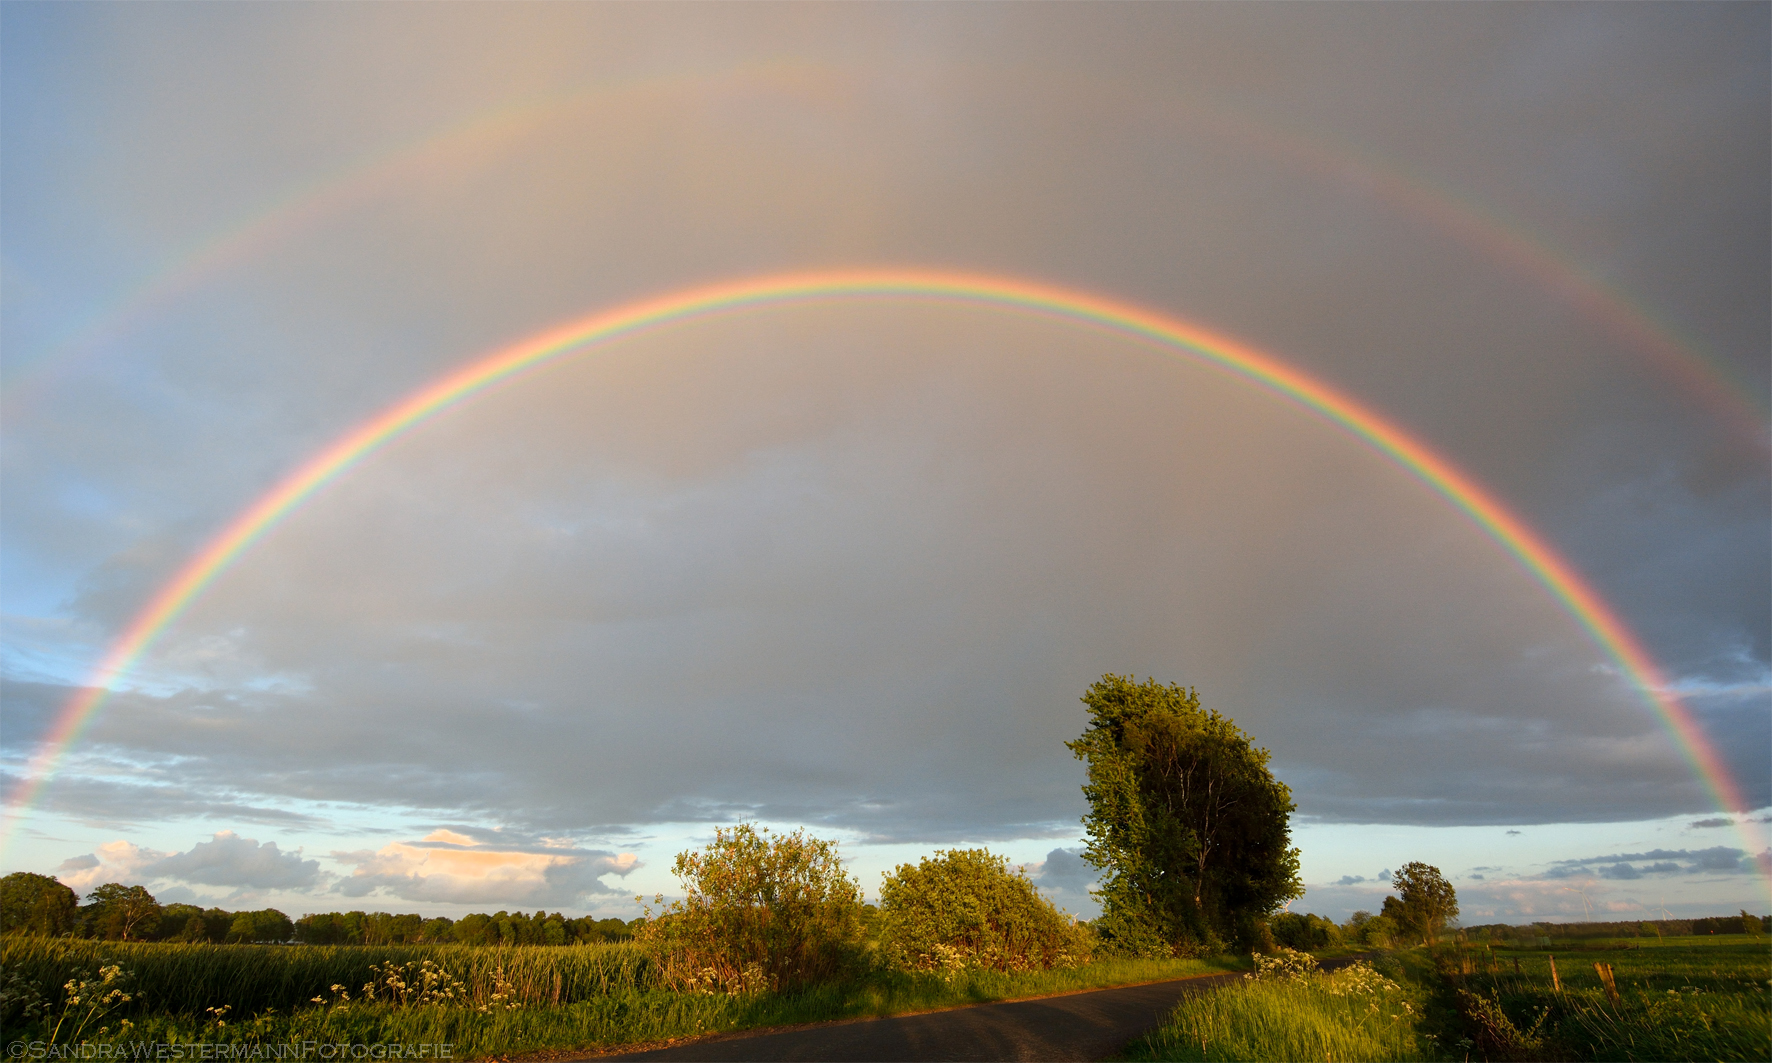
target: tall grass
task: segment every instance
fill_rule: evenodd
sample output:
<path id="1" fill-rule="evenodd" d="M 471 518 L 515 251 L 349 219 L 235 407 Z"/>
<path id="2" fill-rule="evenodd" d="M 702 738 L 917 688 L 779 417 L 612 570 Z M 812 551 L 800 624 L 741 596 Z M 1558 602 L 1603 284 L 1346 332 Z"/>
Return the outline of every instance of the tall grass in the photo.
<path id="1" fill-rule="evenodd" d="M 1357 964 L 1331 974 L 1297 972 L 1289 977 L 1248 979 L 1183 1000 L 1165 1024 L 1129 1048 L 1123 1058 L 1133 1060 L 1347 1060 L 1398 1061 L 1434 1058 L 1432 1042 L 1417 1031 L 1421 993 L 1380 974 L 1369 965 Z"/>
<path id="2" fill-rule="evenodd" d="M 1494 1059 L 1659 1060 L 1677 1059 L 1762 1060 L 1772 1055 L 1772 954 L 1763 937 L 1708 935 L 1702 938 L 1606 945 L 1589 943 L 1577 951 L 1565 943 L 1542 949 L 1446 949 L 1435 958 L 1474 1049 Z M 1594 964 L 1606 965 L 1615 983 L 1609 989 Z M 1558 971 L 1554 982 L 1550 975 L 1553 961 Z"/>
<path id="3" fill-rule="evenodd" d="M 378 946 L 299 946 L 105 942 L 82 939 L 52 939 L 10 935 L 0 939 L 0 965 L 45 988 L 58 987 L 76 970 L 88 976 L 102 964 L 118 964 L 131 973 L 144 1001 L 137 1011 L 203 1014 L 208 1008 L 226 1005 L 237 1015 L 273 1008 L 288 1011 L 307 1005 L 317 996 L 333 999 L 332 986 L 343 985 L 354 994 L 374 977 L 371 966 L 432 960 L 465 984 L 471 1003 L 485 1003 L 493 992 L 496 972 L 513 987 L 516 1001 L 532 1006 L 579 1002 L 648 990 L 656 986 L 656 968 L 640 949 L 631 943 L 560 946 L 517 946 L 508 948 L 462 945 Z"/>

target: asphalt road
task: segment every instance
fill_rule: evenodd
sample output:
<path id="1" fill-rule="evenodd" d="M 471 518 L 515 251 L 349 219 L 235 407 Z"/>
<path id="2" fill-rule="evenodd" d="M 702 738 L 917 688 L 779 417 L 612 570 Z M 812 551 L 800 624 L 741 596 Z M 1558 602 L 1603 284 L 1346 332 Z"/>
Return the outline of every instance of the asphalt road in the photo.
<path id="1" fill-rule="evenodd" d="M 1242 977 L 1231 973 L 1025 1000 L 979 1005 L 915 1015 L 821 1024 L 765 1033 L 733 1033 L 640 1053 L 600 1057 L 604 1059 L 712 1061 L 867 1061 L 1059 1061 L 1104 1059 L 1161 1023 L 1181 997 Z"/>

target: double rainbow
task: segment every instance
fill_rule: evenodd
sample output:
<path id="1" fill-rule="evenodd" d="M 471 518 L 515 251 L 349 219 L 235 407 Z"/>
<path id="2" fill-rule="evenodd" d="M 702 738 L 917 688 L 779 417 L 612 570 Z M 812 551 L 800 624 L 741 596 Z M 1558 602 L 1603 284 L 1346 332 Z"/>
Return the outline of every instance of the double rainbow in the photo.
<path id="1" fill-rule="evenodd" d="M 1146 342 L 1167 354 L 1194 358 L 1278 393 L 1355 434 L 1415 475 L 1465 513 L 1530 571 L 1634 681 L 1723 810 L 1746 811 L 1741 793 L 1713 748 L 1633 633 L 1555 549 L 1474 480 L 1421 442 L 1359 402 L 1271 356 L 1176 318 L 1091 294 L 1021 279 L 925 269 L 855 269 L 772 275 L 691 288 L 605 310 L 551 329 L 480 358 L 409 395 L 330 444 L 241 513 L 165 584 L 116 641 L 86 685 L 60 712 L 8 811 L 7 837 L 30 808 L 62 756 L 105 701 L 111 687 L 188 604 L 265 532 L 315 492 L 397 436 L 448 407 L 589 347 L 675 322 L 784 304 L 851 299 L 900 299 L 956 303 L 1038 315 Z"/>

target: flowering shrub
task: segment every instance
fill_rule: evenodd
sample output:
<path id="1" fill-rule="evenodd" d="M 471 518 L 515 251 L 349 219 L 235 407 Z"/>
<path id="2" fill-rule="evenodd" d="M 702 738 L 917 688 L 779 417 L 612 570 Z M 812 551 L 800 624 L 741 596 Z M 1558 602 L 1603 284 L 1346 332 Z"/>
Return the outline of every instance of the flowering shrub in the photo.
<path id="1" fill-rule="evenodd" d="M 1315 958 L 1309 954 L 1282 947 L 1270 955 L 1254 954 L 1255 971 L 1244 978 L 1260 980 L 1297 980 L 1318 972 L 1318 964 Z"/>
<path id="2" fill-rule="evenodd" d="M 737 994 L 798 986 L 838 977 L 860 957 L 862 901 L 859 884 L 843 873 L 835 842 L 807 837 L 801 830 L 781 835 L 744 824 L 716 830 L 716 839 L 701 852 L 679 853 L 673 871 L 686 888 L 686 898 L 664 907 L 662 895 L 654 900 L 663 907 L 657 917 L 649 907 L 638 939 L 656 959 L 666 983 L 676 988 Z"/>
<path id="3" fill-rule="evenodd" d="M 1039 894 L 1023 873 L 1011 871 L 1005 858 L 981 849 L 944 851 L 915 865 L 905 864 L 884 877 L 880 893 L 882 936 L 886 960 L 896 967 L 951 975 L 970 966 L 1009 972 L 1075 966 L 1089 957 L 1089 935 Z"/>
<path id="4" fill-rule="evenodd" d="M 1331 993 L 1338 996 L 1381 995 L 1403 989 L 1399 984 L 1378 971 L 1367 961 L 1357 961 L 1323 976 L 1324 987 Z"/>

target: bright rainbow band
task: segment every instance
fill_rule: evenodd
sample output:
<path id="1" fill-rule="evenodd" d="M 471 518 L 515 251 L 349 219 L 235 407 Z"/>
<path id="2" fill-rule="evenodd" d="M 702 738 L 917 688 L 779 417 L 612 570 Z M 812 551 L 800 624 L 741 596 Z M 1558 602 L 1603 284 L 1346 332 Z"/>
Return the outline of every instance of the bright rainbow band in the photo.
<path id="1" fill-rule="evenodd" d="M 1534 575 L 1638 685 L 1722 810 L 1747 811 L 1741 793 L 1718 755 L 1641 644 L 1614 612 L 1555 549 L 1474 480 L 1400 428 L 1350 397 L 1262 352 L 1179 319 L 1087 293 L 1020 279 L 926 269 L 852 269 L 770 275 L 679 291 L 592 314 L 481 357 L 403 399 L 327 446 L 245 510 L 166 584 L 117 640 L 85 686 L 61 711 L 9 807 L 3 841 L 28 812 L 61 758 L 115 684 L 169 623 L 264 532 L 316 491 L 385 443 L 433 415 L 491 387 L 583 349 L 651 328 L 700 317 L 799 302 L 868 298 L 931 300 L 1031 313 L 1146 341 L 1170 355 L 1187 355 L 1280 393 L 1351 431 L 1414 474 L 1468 515 Z M 1745 827 L 1741 828 L 1751 856 L 1760 851 Z"/>

